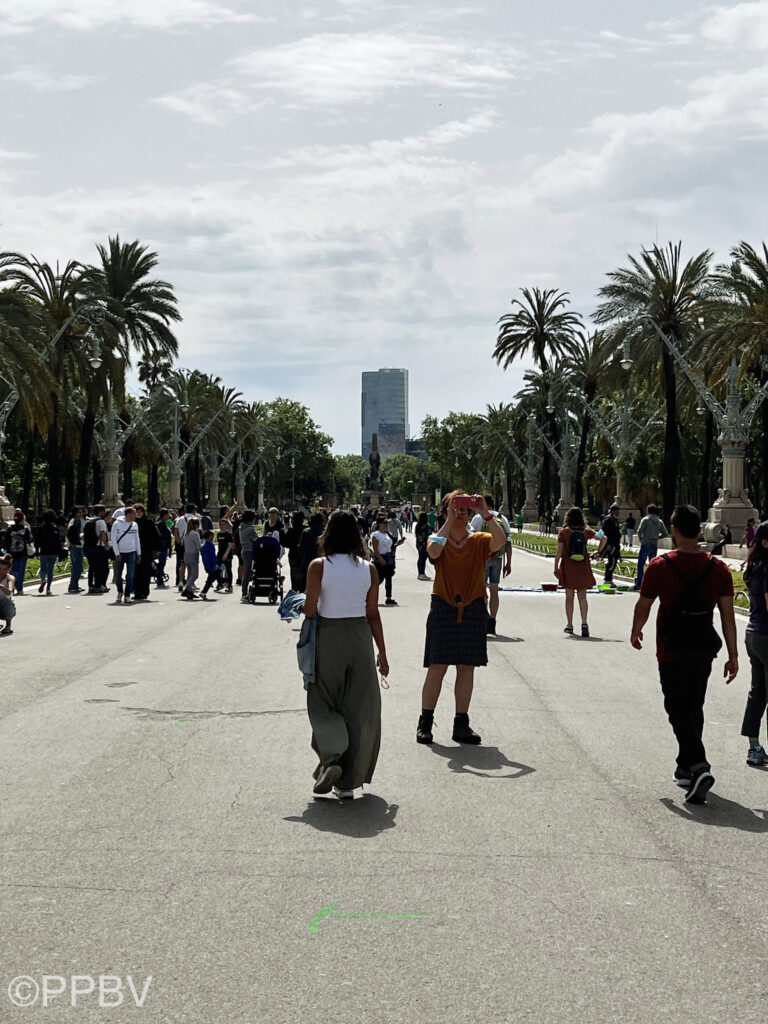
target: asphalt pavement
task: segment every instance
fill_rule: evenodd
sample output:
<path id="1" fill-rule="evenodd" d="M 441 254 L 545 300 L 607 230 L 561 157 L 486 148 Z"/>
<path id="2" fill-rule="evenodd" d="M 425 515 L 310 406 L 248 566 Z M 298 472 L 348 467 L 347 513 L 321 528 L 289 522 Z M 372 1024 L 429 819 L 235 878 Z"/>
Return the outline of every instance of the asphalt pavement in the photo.
<path id="1" fill-rule="evenodd" d="M 412 539 L 399 553 L 394 608 L 381 608 L 391 665 L 390 689 L 383 692 L 383 742 L 377 773 L 365 795 L 350 802 L 311 797 L 313 757 L 295 649 L 298 625 L 281 623 L 272 606 L 241 606 L 236 595 L 190 604 L 171 589 L 140 606 L 117 606 L 107 597 L 68 596 L 60 583 L 53 599 L 30 594 L 19 600 L 14 636 L 0 640 L 0 1021 L 121 1021 L 247 1024 L 535 1022 L 730 1022 L 763 1016 L 768 988 L 760 918 L 767 891 L 768 773 L 745 766 L 746 743 L 738 734 L 750 677 L 740 621 L 741 672 L 730 688 L 722 683 L 722 656 L 714 667 L 707 707 L 706 743 L 717 782 L 705 806 L 688 808 L 671 780 L 676 748 L 663 711 L 652 645 L 637 653 L 628 645 L 633 594 L 595 595 L 590 604 L 591 639 L 564 636 L 563 597 L 521 590 L 502 594 L 498 638 L 489 642 L 489 667 L 478 671 L 470 721 L 484 739 L 479 748 L 451 742 L 452 694 L 448 684 L 437 708 L 434 746 L 415 744 L 429 584 L 417 581 Z M 526 588 L 550 578 L 552 562 L 515 550 L 510 586 Z M 99 976 L 120 978 L 122 1003 L 109 1011 L 98 1006 Z M 7 988 L 20 975 L 17 999 L 41 987 L 34 1006 L 13 1006 Z M 95 992 L 72 997 L 72 975 L 93 979 Z"/>

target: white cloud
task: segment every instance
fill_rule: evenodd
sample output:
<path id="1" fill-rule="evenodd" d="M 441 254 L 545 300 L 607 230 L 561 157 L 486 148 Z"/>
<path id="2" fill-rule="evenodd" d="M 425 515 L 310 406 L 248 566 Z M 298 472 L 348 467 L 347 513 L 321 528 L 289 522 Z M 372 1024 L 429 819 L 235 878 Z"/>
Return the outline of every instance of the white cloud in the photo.
<path id="1" fill-rule="evenodd" d="M 33 65 L 29 65 L 23 68 L 3 75 L 3 80 L 29 86 L 36 92 L 53 92 L 78 90 L 97 80 L 95 75 L 58 74 L 41 67 Z"/>
<path id="2" fill-rule="evenodd" d="M 203 82 L 154 99 L 151 102 L 173 112 L 182 114 L 202 123 L 221 123 L 234 117 L 253 112 L 264 106 L 268 101 L 256 102 L 241 90 L 230 85 Z"/>
<path id="3" fill-rule="evenodd" d="M 513 78 L 522 60 L 521 53 L 508 46 L 491 42 L 482 45 L 423 36 L 381 33 L 315 35 L 269 49 L 261 49 L 231 62 L 238 71 L 252 79 L 258 88 L 283 92 L 300 104 L 323 105 L 373 103 L 383 95 L 410 87 L 430 87 L 477 95 Z"/>
<path id="4" fill-rule="evenodd" d="M 731 46 L 743 46 L 753 49 L 768 49 L 768 0 L 757 0 L 757 2 L 739 3 L 733 6 L 716 8 L 710 17 L 706 19 L 702 27 L 702 35 L 710 41 Z"/>
<path id="5" fill-rule="evenodd" d="M 216 0 L 124 0 L 24 0 L 20 3 L 12 1 L 1 5 L 6 32 L 23 30 L 41 22 L 50 22 L 64 28 L 81 31 L 93 31 L 110 26 L 133 26 L 151 29 L 167 29 L 183 25 L 208 26 L 220 24 L 261 21 L 257 15 L 239 12 Z"/>
<path id="6" fill-rule="evenodd" d="M 28 161 L 36 159 L 36 154 L 22 151 L 13 151 L 2 149 L 0 149 L 0 161 L 15 162 L 19 162 Z"/>

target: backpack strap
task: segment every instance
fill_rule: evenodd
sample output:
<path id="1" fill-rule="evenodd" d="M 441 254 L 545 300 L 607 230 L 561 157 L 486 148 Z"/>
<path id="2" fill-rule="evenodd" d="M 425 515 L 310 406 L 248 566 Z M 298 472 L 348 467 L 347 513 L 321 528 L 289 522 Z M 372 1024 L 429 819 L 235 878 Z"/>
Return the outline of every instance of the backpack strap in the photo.
<path id="1" fill-rule="evenodd" d="M 660 556 L 675 572 L 682 581 L 684 589 L 684 593 L 689 593 L 697 590 L 709 574 L 715 568 L 715 564 L 719 561 L 715 557 L 709 556 L 707 563 L 701 575 L 694 580 L 688 580 L 681 571 L 675 560 L 671 559 L 670 555 L 665 553 Z"/>

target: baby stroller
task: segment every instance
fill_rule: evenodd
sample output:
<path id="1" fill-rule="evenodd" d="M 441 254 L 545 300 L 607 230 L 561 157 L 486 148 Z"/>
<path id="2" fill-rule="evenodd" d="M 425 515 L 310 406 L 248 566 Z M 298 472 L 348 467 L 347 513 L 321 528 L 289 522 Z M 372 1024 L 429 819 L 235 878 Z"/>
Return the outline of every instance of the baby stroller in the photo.
<path id="1" fill-rule="evenodd" d="M 280 565 L 281 547 L 279 541 L 271 536 L 256 538 L 253 544 L 253 552 L 251 574 L 247 595 L 250 603 L 255 604 L 257 597 L 267 597 L 270 604 L 277 604 L 283 597 L 283 578 Z"/>

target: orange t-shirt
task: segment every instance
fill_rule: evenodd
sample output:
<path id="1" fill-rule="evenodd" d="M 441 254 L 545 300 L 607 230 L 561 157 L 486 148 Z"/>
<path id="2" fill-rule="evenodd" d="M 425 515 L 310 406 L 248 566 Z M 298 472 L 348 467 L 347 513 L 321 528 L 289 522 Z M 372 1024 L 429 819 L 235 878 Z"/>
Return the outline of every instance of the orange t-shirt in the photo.
<path id="1" fill-rule="evenodd" d="M 458 622 L 462 620 L 463 608 L 479 598 L 485 596 L 486 587 L 485 580 L 486 563 L 490 556 L 492 537 L 490 533 L 479 532 L 470 535 L 469 539 L 463 547 L 457 549 L 448 541 L 444 547 L 440 556 L 435 562 L 435 579 L 432 593 L 458 609 Z"/>

